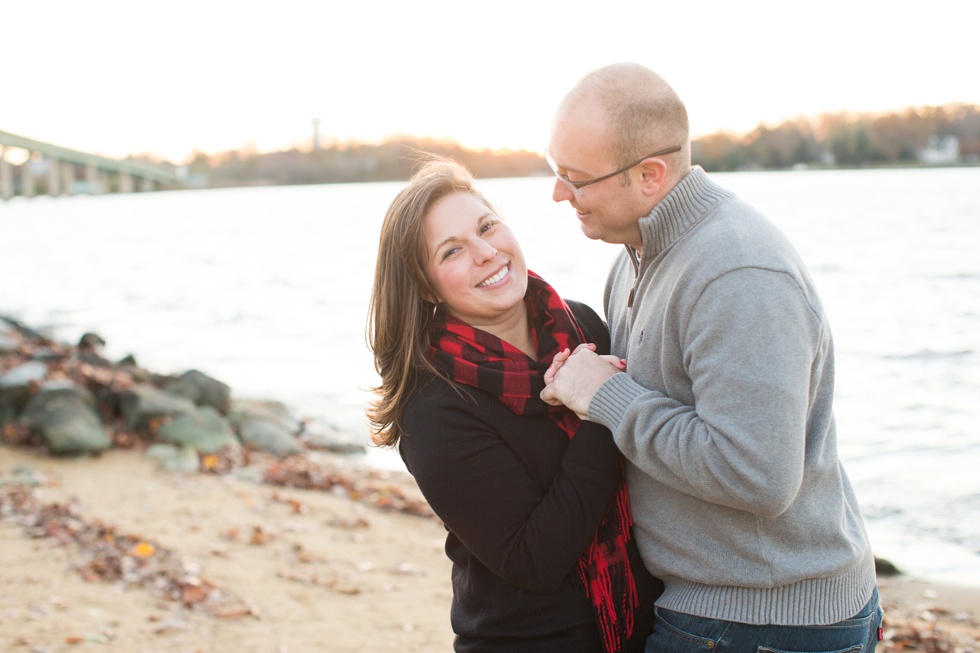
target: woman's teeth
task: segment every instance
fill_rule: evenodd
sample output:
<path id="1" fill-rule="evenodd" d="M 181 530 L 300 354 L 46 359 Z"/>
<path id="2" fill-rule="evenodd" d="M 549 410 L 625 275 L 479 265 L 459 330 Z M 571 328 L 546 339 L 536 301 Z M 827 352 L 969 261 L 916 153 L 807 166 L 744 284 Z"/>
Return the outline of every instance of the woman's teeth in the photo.
<path id="1" fill-rule="evenodd" d="M 504 278 L 508 271 L 508 267 L 503 267 L 498 273 L 482 282 L 477 287 L 485 287 L 495 283 L 499 281 Z"/>

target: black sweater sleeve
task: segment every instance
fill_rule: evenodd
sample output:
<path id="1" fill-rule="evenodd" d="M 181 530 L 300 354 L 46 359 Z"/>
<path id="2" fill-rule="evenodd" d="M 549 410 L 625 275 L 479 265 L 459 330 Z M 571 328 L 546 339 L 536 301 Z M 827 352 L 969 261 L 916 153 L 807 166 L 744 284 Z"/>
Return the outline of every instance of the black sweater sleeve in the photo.
<path id="1" fill-rule="evenodd" d="M 463 545 L 485 566 L 512 585 L 531 592 L 553 592 L 560 586 L 593 536 L 613 496 L 619 476 L 618 454 L 605 427 L 585 421 L 571 440 L 546 419 L 507 415 L 508 409 L 487 394 L 472 390 L 463 397 L 442 380 L 435 380 L 409 406 L 405 416 L 405 433 L 401 443 L 402 456 L 431 507 Z M 509 429 L 511 438 L 541 438 L 543 447 L 556 448 L 560 459 L 554 477 L 543 482 L 540 471 L 528 468 L 535 456 L 522 456 L 497 429 Z M 555 447 L 554 438 L 566 438 L 562 450 Z M 534 432 L 554 429 L 557 433 Z"/>

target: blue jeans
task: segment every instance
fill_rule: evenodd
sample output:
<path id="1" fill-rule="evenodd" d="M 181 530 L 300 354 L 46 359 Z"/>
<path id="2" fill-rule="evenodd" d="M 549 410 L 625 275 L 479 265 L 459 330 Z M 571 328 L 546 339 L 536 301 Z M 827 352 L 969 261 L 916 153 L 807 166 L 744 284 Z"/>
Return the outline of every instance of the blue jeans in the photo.
<path id="1" fill-rule="evenodd" d="M 834 624 L 819 626 L 778 626 L 745 624 L 699 617 L 655 607 L 656 620 L 653 634 L 647 639 L 644 653 L 873 653 L 877 643 L 877 632 L 883 617 L 876 588 L 870 600 L 860 612 L 849 619 Z"/>

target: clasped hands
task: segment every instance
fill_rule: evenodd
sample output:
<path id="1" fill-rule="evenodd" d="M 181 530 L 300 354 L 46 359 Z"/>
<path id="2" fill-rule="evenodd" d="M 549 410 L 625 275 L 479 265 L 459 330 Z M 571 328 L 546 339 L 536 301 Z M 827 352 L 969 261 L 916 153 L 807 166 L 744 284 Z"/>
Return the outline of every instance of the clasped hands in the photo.
<path id="1" fill-rule="evenodd" d="M 588 419 L 588 408 L 594 395 L 606 380 L 617 373 L 625 371 L 627 362 L 614 355 L 596 355 L 594 344 L 588 343 L 577 346 L 573 353 L 567 349 L 556 354 L 544 377 L 546 386 L 540 394 L 540 398 L 551 406 L 563 405 L 572 410 L 582 419 Z"/>

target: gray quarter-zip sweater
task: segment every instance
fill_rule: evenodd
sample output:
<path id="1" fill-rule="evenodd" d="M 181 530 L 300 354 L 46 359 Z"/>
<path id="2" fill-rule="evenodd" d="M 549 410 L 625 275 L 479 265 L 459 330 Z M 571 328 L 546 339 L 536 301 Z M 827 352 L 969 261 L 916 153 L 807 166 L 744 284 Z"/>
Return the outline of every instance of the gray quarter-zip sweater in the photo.
<path id="1" fill-rule="evenodd" d="M 637 540 L 647 568 L 666 583 L 658 606 L 690 614 L 754 624 L 807 625 L 832 623 L 854 616 L 870 598 L 875 582 L 873 558 L 856 497 L 838 458 L 833 406 L 834 356 L 831 334 L 818 294 L 802 261 L 786 238 L 757 211 L 715 183 L 697 166 L 640 223 L 643 246 L 642 258 L 629 247 L 613 264 L 605 291 L 605 309 L 612 336 L 612 353 L 628 360 L 628 369 L 605 382 L 589 405 L 589 418 L 608 427 L 625 457 Z"/>

